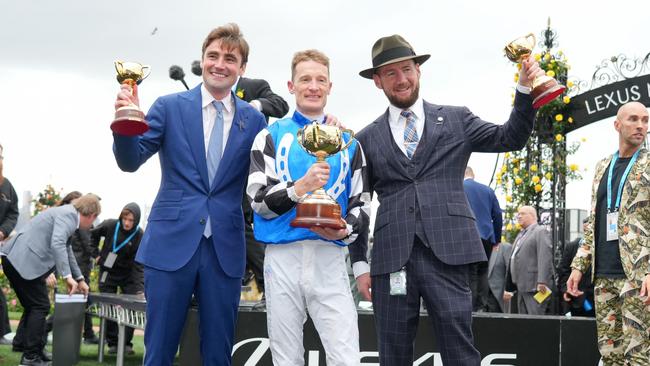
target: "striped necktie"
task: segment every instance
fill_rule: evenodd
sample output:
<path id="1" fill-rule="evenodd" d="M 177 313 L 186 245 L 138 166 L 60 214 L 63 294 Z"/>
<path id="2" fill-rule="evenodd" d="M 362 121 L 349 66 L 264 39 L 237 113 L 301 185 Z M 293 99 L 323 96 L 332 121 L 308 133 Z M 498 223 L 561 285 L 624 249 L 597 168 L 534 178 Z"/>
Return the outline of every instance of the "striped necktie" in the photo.
<path id="1" fill-rule="evenodd" d="M 416 117 L 409 109 L 403 110 L 399 115 L 405 119 L 404 140 L 404 144 L 406 153 L 408 158 L 411 159 L 418 145 L 419 139 L 416 127 Z"/>
<path id="2" fill-rule="evenodd" d="M 216 100 L 212 102 L 217 112 L 217 113 L 210 137 L 207 152 L 207 163 L 209 183 L 211 188 L 222 156 L 223 144 L 223 129 L 224 121 L 223 110 L 224 106 L 222 102 Z M 209 213 L 203 234 L 208 239 L 211 235 L 211 222 Z"/>
<path id="3" fill-rule="evenodd" d="M 224 107 L 222 102 L 216 100 L 211 103 L 215 106 L 217 113 L 210 137 L 207 152 L 207 162 L 209 182 L 211 186 L 217 171 L 221 157 L 223 148 L 223 127 L 224 123 L 223 110 Z"/>

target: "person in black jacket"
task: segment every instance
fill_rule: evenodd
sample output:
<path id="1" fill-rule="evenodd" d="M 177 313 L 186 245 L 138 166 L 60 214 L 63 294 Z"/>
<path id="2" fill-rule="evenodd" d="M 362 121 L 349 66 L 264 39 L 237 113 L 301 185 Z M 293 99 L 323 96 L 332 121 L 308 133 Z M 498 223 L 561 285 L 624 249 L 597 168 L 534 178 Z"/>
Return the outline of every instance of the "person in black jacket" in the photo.
<path id="1" fill-rule="evenodd" d="M 105 238 L 97 260 L 100 269 L 99 276 L 99 291 L 105 293 L 118 293 L 118 288 L 122 294 L 139 295 L 144 295 L 144 283 L 143 266 L 134 260 L 144 231 L 139 226 L 141 214 L 139 206 L 135 203 L 129 203 L 123 209 L 118 220 L 112 219 L 105 220 L 96 228 L 91 231 L 91 241 L 94 247 L 98 248 L 101 237 Z M 118 330 L 116 322 L 108 321 L 106 327 L 106 337 L 109 348 L 109 353 L 117 353 Z M 134 328 L 126 327 L 125 352 L 128 354 L 134 354 L 132 340 Z"/>
<path id="2" fill-rule="evenodd" d="M 584 274 L 579 284 L 579 290 L 584 292 L 581 296 L 575 297 L 567 292 L 567 281 L 572 271 L 571 264 L 575 256 L 580 245 L 582 244 L 583 238 L 579 238 L 566 244 L 562 253 L 562 257 L 558 269 L 558 285 L 564 301 L 562 308 L 563 313 L 570 313 L 575 316 L 595 317 L 594 300 L 594 286 L 591 280 L 591 268 Z M 587 224 L 588 218 L 583 219 L 583 227 Z"/>
<path id="3" fill-rule="evenodd" d="M 3 176 L 3 148 L 0 144 L 0 243 L 7 239 L 15 227 L 19 216 L 18 203 L 18 197 L 10 181 Z M 7 340 L 4 335 L 11 332 L 8 314 L 7 301 L 3 291 L 0 290 L 0 345 L 11 345 L 11 341 Z"/>

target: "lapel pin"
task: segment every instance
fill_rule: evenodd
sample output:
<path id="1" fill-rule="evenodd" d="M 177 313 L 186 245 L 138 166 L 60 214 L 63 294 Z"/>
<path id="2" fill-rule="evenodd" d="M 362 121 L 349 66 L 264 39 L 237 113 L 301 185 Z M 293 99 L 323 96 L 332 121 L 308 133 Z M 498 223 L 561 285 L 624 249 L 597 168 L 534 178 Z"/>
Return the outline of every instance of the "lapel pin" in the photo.
<path id="1" fill-rule="evenodd" d="M 443 117 L 439 116 L 438 118 L 437 116 L 437 120 L 436 124 L 442 124 L 443 120 Z"/>

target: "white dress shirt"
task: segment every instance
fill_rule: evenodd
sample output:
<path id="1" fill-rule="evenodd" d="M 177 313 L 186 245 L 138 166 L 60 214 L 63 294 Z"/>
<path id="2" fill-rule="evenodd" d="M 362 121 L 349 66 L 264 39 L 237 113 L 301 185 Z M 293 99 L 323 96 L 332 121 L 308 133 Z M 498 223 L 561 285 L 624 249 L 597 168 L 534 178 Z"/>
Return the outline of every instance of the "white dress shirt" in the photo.
<path id="1" fill-rule="evenodd" d="M 207 159 L 207 151 L 211 134 L 217 113 L 216 108 L 212 103 L 216 99 L 207 90 L 203 84 L 201 87 L 202 109 L 202 115 L 204 138 L 204 144 L 206 157 Z M 233 120 L 235 111 L 234 101 L 230 92 L 220 101 L 224 104 L 223 114 L 224 121 L 223 132 L 222 155 L 226 147 L 226 145 Z"/>

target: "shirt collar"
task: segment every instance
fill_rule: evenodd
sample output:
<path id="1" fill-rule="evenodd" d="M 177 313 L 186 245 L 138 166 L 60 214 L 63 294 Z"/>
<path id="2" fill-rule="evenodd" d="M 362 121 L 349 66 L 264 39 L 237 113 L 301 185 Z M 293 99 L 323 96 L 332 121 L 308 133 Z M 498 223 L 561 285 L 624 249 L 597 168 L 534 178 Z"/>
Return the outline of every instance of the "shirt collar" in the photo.
<path id="1" fill-rule="evenodd" d="M 296 110 L 292 116 L 292 120 L 299 124 L 301 126 L 309 125 L 314 121 L 306 117 Z M 321 124 L 324 123 L 325 117 L 326 116 L 322 115 L 317 117 L 316 119 L 317 123 Z"/>
<path id="2" fill-rule="evenodd" d="M 423 104 L 423 100 L 419 96 L 415 103 L 407 109 L 410 109 L 415 116 L 417 121 L 424 121 L 425 118 Z M 389 108 L 390 120 L 394 121 L 398 121 L 400 117 L 400 113 L 404 110 L 397 107 L 390 103 Z"/>
<path id="3" fill-rule="evenodd" d="M 201 86 L 201 92 L 202 108 L 206 107 L 214 101 L 216 100 L 207 89 L 203 83 Z M 232 92 L 229 92 L 221 101 L 226 109 L 227 113 L 232 113 L 233 105 Z"/>

